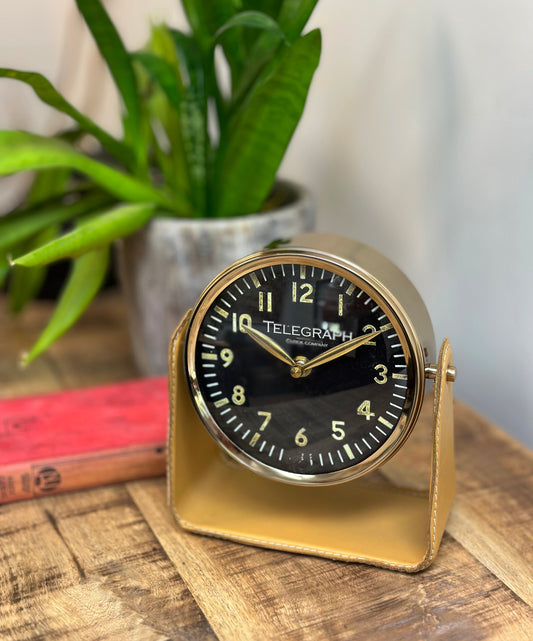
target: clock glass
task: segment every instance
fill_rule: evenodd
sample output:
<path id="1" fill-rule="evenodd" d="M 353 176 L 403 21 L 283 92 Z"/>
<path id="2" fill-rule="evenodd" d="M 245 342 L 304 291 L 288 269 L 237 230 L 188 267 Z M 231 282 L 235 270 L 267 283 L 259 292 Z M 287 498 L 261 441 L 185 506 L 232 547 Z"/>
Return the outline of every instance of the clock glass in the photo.
<path id="1" fill-rule="evenodd" d="M 195 405 L 206 427 L 229 454 L 256 471 L 272 478 L 294 483 L 334 483 L 366 473 L 399 446 L 407 434 L 416 386 L 416 373 L 409 334 L 390 302 L 359 273 L 319 258 L 280 255 L 258 261 L 252 260 L 225 274 L 207 290 L 194 312 L 188 337 L 187 368 Z"/>

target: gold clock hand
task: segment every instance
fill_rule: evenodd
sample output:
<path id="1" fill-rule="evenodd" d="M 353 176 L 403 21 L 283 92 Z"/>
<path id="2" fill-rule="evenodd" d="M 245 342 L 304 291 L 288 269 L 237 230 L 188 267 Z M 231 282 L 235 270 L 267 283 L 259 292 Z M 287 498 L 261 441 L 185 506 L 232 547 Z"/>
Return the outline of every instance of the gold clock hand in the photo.
<path id="1" fill-rule="evenodd" d="M 246 333 L 260 346 L 278 359 L 291 366 L 295 366 L 296 362 L 275 342 L 270 337 L 248 325 L 242 325 L 242 330 Z"/>
<path id="2" fill-rule="evenodd" d="M 305 363 L 302 367 L 304 373 L 311 369 L 335 359 L 347 353 L 368 342 L 378 335 L 382 333 L 383 330 L 379 330 L 371 333 L 365 334 L 336 346 L 326 351 Z"/>

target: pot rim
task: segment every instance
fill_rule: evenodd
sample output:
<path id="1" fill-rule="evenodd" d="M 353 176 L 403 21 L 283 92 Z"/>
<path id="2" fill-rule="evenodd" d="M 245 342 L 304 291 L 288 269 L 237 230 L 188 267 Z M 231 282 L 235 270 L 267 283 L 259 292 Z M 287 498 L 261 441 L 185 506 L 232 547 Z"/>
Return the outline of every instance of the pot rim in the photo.
<path id="1" fill-rule="evenodd" d="M 297 182 L 288 179 L 280 178 L 276 180 L 274 187 L 278 186 L 286 189 L 293 193 L 294 197 L 289 199 L 286 203 L 268 210 L 246 214 L 224 217 L 190 217 L 168 216 L 156 215 L 150 220 L 149 224 L 155 224 L 163 222 L 173 222 L 184 225 L 189 224 L 226 225 L 235 222 L 252 221 L 262 219 L 266 216 L 282 216 L 290 213 L 296 210 L 306 209 L 314 207 L 314 199 L 309 189 L 305 186 Z"/>

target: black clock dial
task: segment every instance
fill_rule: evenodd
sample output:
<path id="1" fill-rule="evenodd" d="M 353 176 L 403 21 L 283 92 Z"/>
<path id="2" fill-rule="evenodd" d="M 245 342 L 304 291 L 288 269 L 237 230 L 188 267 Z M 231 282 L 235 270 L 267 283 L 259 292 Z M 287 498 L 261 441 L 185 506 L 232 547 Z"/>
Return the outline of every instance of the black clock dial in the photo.
<path id="1" fill-rule="evenodd" d="M 199 322 L 194 348 L 195 399 L 200 413 L 210 431 L 225 435 L 225 441 L 250 460 L 258 463 L 261 471 L 276 470 L 296 479 L 337 473 L 357 465 L 371 457 L 386 444 L 409 408 L 412 398 L 413 375 L 407 342 L 387 305 L 361 280 L 331 266 L 286 261 L 275 264 L 262 265 L 231 279 L 218 291 Z"/>

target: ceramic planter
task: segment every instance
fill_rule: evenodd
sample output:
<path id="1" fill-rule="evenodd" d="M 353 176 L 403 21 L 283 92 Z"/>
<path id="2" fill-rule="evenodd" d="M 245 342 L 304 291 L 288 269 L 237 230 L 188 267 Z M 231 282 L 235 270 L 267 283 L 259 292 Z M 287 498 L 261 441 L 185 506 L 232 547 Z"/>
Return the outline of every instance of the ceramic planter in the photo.
<path id="1" fill-rule="evenodd" d="M 280 181 L 275 191 L 281 203 L 278 207 L 266 212 L 239 217 L 220 219 L 191 219 L 157 218 L 140 231 L 118 243 L 119 276 L 127 302 L 134 357 L 141 373 L 145 375 L 166 374 L 168 344 L 173 331 L 186 311 L 194 305 L 201 292 L 214 276 L 236 260 L 262 248 L 274 240 L 312 229 L 314 225 L 314 203 L 306 190 L 292 183 Z"/>

